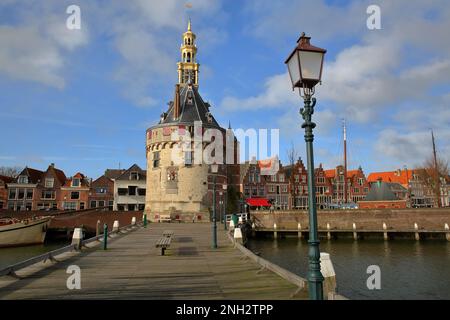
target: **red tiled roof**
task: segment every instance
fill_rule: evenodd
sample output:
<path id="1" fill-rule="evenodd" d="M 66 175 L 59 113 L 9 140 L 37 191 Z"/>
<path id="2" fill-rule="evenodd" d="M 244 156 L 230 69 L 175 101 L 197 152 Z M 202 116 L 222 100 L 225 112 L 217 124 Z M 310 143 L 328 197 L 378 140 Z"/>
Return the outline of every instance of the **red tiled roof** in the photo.
<path id="1" fill-rule="evenodd" d="M 23 169 L 27 172 L 30 179 L 29 179 L 31 183 L 36 183 L 42 178 L 43 172 L 39 170 L 30 168 L 26 167 L 28 168 Z"/>
<path id="2" fill-rule="evenodd" d="M 5 183 L 11 183 L 14 179 L 14 178 L 6 176 L 0 175 L 0 180 L 4 182 Z"/>
<path id="3" fill-rule="evenodd" d="M 380 180 L 384 182 L 391 182 L 398 183 L 403 185 L 407 185 L 408 184 L 408 180 L 411 179 L 414 172 L 413 170 L 402 170 L 398 171 L 378 172 L 370 173 L 367 179 L 368 182 L 371 183 Z"/>

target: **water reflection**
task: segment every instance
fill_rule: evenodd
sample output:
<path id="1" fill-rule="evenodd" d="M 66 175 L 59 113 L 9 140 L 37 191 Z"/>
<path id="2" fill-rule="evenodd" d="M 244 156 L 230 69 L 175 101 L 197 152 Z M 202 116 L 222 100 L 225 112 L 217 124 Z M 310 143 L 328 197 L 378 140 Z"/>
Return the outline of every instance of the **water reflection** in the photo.
<path id="1" fill-rule="evenodd" d="M 352 299 L 450 299 L 450 243 L 446 241 L 436 241 L 393 240 L 389 241 L 364 239 L 356 241 L 352 239 L 340 239 L 336 240 L 322 240 L 320 244 L 321 251 L 329 253 L 337 276 L 338 289 L 340 293 Z M 271 239 L 254 239 L 249 241 L 249 247 L 261 253 L 261 256 L 276 263 L 293 272 L 305 277 L 308 270 L 308 244 L 305 239 L 278 239 L 276 243 Z M 381 270 L 381 290 L 369 290 L 365 284 L 369 275 L 366 271 L 369 265 L 378 265 Z"/>

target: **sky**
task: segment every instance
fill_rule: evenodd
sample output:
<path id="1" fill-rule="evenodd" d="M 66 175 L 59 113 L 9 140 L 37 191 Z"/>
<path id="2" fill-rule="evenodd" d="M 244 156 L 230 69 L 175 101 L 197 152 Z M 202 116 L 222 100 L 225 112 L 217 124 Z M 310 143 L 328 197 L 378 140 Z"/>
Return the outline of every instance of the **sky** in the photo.
<path id="1" fill-rule="evenodd" d="M 346 1 L 333 0 L 289 1 L 248 0 L 242 1 L 208 0 L 131 0 L 127 1 L 1 0 L 0 6 L 0 120 L 2 137 L 0 141 L 0 166 L 26 166 L 43 170 L 52 162 L 69 176 L 81 171 L 90 177 L 98 177 L 108 168 L 127 168 L 135 163 L 145 169 L 145 130 L 157 122 L 173 96 L 177 76 L 176 65 L 180 58 L 181 35 L 186 29 L 188 17 L 192 19 L 192 31 L 197 34 L 198 60 L 200 64 L 199 89 L 203 99 L 212 105 L 211 111 L 222 126 L 227 127 L 230 121 L 233 129 L 280 129 L 280 159 L 287 163 L 287 150 L 293 145 L 299 156 L 305 160 L 305 146 L 299 110 L 303 102 L 292 89 L 284 62 L 302 31 L 312 37 L 311 44 L 327 49 L 321 85 L 316 88 L 317 103 L 312 120 L 316 123 L 314 147 L 316 168 L 321 162 L 325 168 L 333 168 L 343 162 L 342 119 L 346 118 L 349 168 L 361 166 L 366 173 L 419 166 L 432 154 L 431 128 L 434 132 L 439 157 L 450 160 L 450 6 L 448 0 Z M 81 23 L 79 31 L 66 28 L 67 7 L 74 4 L 81 8 Z M 367 29 L 367 7 L 373 4 L 380 6 L 381 29 Z"/>

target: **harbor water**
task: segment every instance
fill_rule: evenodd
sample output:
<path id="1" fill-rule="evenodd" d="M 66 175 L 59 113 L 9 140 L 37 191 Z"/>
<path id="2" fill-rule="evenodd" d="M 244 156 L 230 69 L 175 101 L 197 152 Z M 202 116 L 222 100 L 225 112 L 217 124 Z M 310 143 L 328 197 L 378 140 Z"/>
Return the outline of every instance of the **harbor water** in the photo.
<path id="1" fill-rule="evenodd" d="M 71 243 L 68 241 L 63 241 L 59 240 L 57 241 L 46 241 L 44 244 L 28 246 L 18 247 L 14 247 L 0 248 L 0 269 L 4 268 L 8 266 L 42 254 L 62 247 Z"/>
<path id="2" fill-rule="evenodd" d="M 320 251 L 329 253 L 336 273 L 338 293 L 350 299 L 450 299 L 450 241 L 424 241 L 402 240 L 385 241 L 381 240 L 365 240 L 355 241 L 351 239 L 339 239 L 337 240 L 322 240 L 320 244 Z M 262 257 L 306 279 L 308 268 L 308 244 L 306 240 L 294 238 L 285 238 L 276 240 L 269 238 L 250 239 L 247 246 Z M 367 268 L 372 265 L 380 266 L 381 273 L 381 290 L 368 290 L 367 281 L 371 274 L 367 273 Z"/>

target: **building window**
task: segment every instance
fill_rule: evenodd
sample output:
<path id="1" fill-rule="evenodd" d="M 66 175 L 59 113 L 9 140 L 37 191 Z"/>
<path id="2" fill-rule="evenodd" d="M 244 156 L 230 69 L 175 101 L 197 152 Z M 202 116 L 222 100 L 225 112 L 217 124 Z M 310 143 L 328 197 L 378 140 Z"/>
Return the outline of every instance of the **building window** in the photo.
<path id="1" fill-rule="evenodd" d="M 128 204 L 127 206 L 127 210 L 130 211 L 135 211 L 136 209 L 136 205 L 134 204 Z"/>
<path id="2" fill-rule="evenodd" d="M 125 206 L 122 204 L 118 204 L 117 206 L 117 210 L 120 211 L 125 211 Z"/>
<path id="3" fill-rule="evenodd" d="M 364 183 L 364 179 L 363 178 L 359 178 L 358 182 L 361 187 Z"/>
<path id="4" fill-rule="evenodd" d="M 244 193 L 246 197 L 250 196 L 250 192 L 248 187 L 245 187 Z"/>
<path id="5" fill-rule="evenodd" d="M 105 205 L 105 201 L 103 200 L 99 200 L 98 203 L 99 208 L 100 207 L 104 207 Z"/>
<path id="6" fill-rule="evenodd" d="M 109 200 L 111 201 L 108 201 L 108 209 L 112 211 L 113 209 L 113 200 Z"/>
<path id="7" fill-rule="evenodd" d="M 193 155 L 192 151 L 189 151 L 185 152 L 185 166 L 187 167 L 192 166 L 193 163 L 192 158 L 192 153 Z"/>
<path id="8" fill-rule="evenodd" d="M 54 178 L 46 178 L 45 181 L 45 187 L 48 188 L 53 188 L 54 184 Z"/>
<path id="9" fill-rule="evenodd" d="M 279 177 L 279 181 L 281 182 L 285 182 L 285 175 L 284 174 L 280 174 Z"/>
<path id="10" fill-rule="evenodd" d="M 252 196 L 257 196 L 257 188 L 252 188 Z"/>
<path id="11" fill-rule="evenodd" d="M 2 201 L 0 201 L 0 210 L 3 209 L 3 205 L 4 205 Z"/>
<path id="12" fill-rule="evenodd" d="M 15 203 L 13 202 L 8 202 L 8 210 L 14 211 L 15 209 Z"/>
<path id="13" fill-rule="evenodd" d="M 367 188 L 364 188 L 364 193 L 368 194 L 367 193 L 369 192 L 369 188 L 365 187 Z"/>
<path id="14" fill-rule="evenodd" d="M 118 195 L 123 196 L 127 195 L 128 193 L 128 189 L 126 188 L 118 188 Z"/>
<path id="15" fill-rule="evenodd" d="M 359 188 L 354 188 L 353 192 L 354 190 L 354 193 L 359 193 Z"/>
<path id="16" fill-rule="evenodd" d="M 300 180 L 299 175 L 295 175 L 294 177 L 295 183 L 299 183 Z"/>
<path id="17" fill-rule="evenodd" d="M 146 189 L 144 188 L 139 188 L 138 191 L 138 195 L 141 196 L 145 196 L 146 194 Z"/>
<path id="18" fill-rule="evenodd" d="M 160 152 L 158 151 L 153 153 L 153 168 L 156 168 L 160 166 Z"/>
<path id="19" fill-rule="evenodd" d="M 71 192 L 71 199 L 74 200 L 78 200 L 80 197 L 80 193 L 78 192 Z"/>
<path id="20" fill-rule="evenodd" d="M 28 184 L 28 177 L 26 176 L 19 176 L 18 181 L 18 183 L 23 184 Z"/>
<path id="21" fill-rule="evenodd" d="M 53 191 L 43 191 L 42 194 L 42 199 L 55 199 L 55 192 Z"/>
<path id="22" fill-rule="evenodd" d="M 14 189 L 10 189 L 9 191 L 9 195 L 8 199 L 15 199 L 16 197 L 16 189 L 12 188 Z"/>
<path id="23" fill-rule="evenodd" d="M 139 173 L 137 172 L 131 172 L 130 175 L 130 180 L 139 180 Z"/>
<path id="24" fill-rule="evenodd" d="M 76 210 L 76 202 L 64 202 L 64 210 Z"/>
<path id="25" fill-rule="evenodd" d="M 77 179 L 73 179 L 72 182 L 72 187 L 79 187 L 80 185 L 80 179 L 76 178 Z"/>
<path id="26" fill-rule="evenodd" d="M 145 204 L 138 204 L 138 209 L 139 211 L 143 211 L 145 208 Z"/>
<path id="27" fill-rule="evenodd" d="M 25 195 L 25 193 L 24 189 L 19 189 L 18 192 L 18 199 L 24 199 Z"/>
<path id="28" fill-rule="evenodd" d="M 324 177 L 322 176 L 320 177 L 318 177 L 318 183 L 324 183 L 325 181 Z"/>
<path id="29" fill-rule="evenodd" d="M 135 186 L 129 186 L 128 189 L 128 195 L 132 196 L 136 195 L 136 193 L 137 187 Z"/>
<path id="30" fill-rule="evenodd" d="M 96 193 L 99 194 L 103 194 L 107 193 L 107 188 L 105 187 L 100 187 L 96 188 Z"/>
<path id="31" fill-rule="evenodd" d="M 96 208 L 97 204 L 96 206 L 97 202 L 95 200 L 91 200 L 93 201 L 90 201 L 90 208 Z"/>
<path id="32" fill-rule="evenodd" d="M 261 197 L 265 195 L 265 191 L 264 187 L 260 187 L 259 190 L 259 196 L 261 196 Z"/>
<path id="33" fill-rule="evenodd" d="M 85 208 L 85 203 L 84 202 L 80 202 L 80 210 L 84 210 Z"/>
<path id="34" fill-rule="evenodd" d="M 27 189 L 26 192 L 26 199 L 29 200 L 33 198 L 33 190 L 31 189 Z"/>
<path id="35" fill-rule="evenodd" d="M 272 182 L 276 182 L 277 180 L 277 175 L 275 174 L 271 176 L 271 180 Z"/>

